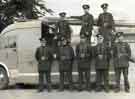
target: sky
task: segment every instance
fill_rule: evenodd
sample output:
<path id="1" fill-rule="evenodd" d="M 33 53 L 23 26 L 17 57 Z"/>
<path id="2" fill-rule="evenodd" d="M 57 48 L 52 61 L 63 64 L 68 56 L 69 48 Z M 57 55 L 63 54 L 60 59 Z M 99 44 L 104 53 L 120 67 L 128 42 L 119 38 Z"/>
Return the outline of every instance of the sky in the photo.
<path id="1" fill-rule="evenodd" d="M 126 20 L 135 20 L 135 0 L 45 0 L 46 5 L 47 7 L 52 9 L 55 12 L 53 16 L 58 16 L 59 11 L 60 12 L 64 12 L 63 11 L 67 12 L 67 16 L 76 15 L 82 15 L 83 13 L 82 7 L 80 7 L 84 4 L 89 4 L 90 6 L 90 13 L 92 13 L 95 18 L 97 18 L 100 12 L 101 14 L 102 10 L 100 7 L 101 4 L 104 3 L 108 3 L 109 5 L 109 13 L 110 11 L 113 15 L 115 19 Z M 48 16 L 50 16 L 49 14 Z"/>

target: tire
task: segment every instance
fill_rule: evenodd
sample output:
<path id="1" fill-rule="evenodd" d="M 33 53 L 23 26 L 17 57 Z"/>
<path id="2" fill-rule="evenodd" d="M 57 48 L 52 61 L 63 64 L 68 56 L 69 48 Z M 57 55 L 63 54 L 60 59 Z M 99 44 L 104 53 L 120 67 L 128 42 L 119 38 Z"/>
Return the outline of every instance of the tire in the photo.
<path id="1" fill-rule="evenodd" d="M 6 70 L 2 67 L 0 67 L 0 90 L 7 88 L 8 86 L 9 81 L 8 76 Z"/>

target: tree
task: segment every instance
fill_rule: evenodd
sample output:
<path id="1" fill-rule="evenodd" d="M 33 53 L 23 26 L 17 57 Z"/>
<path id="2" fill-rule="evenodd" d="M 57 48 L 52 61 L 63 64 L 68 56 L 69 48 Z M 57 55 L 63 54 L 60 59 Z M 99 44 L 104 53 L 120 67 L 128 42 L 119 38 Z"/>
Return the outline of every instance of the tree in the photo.
<path id="1" fill-rule="evenodd" d="M 37 19 L 39 17 L 43 16 L 47 13 L 52 13 L 53 11 L 49 9 L 46 8 L 45 3 L 43 0 L 10 0 L 6 5 L 5 12 L 6 10 L 6 15 L 11 16 L 17 16 L 19 11 L 20 13 L 21 11 L 22 15 L 24 15 L 26 18 L 31 19 Z"/>
<path id="2" fill-rule="evenodd" d="M 14 22 L 14 17 L 17 17 L 18 18 L 23 16 L 24 17 L 27 19 L 38 19 L 40 17 L 45 16 L 46 13 L 48 13 L 52 14 L 54 12 L 50 9 L 46 8 L 45 2 L 42 0 L 0 0 L 0 18 L 2 13 L 2 16 L 6 17 L 3 19 L 6 19 L 1 21 L 3 22 L 7 25 L 8 25 Z"/>

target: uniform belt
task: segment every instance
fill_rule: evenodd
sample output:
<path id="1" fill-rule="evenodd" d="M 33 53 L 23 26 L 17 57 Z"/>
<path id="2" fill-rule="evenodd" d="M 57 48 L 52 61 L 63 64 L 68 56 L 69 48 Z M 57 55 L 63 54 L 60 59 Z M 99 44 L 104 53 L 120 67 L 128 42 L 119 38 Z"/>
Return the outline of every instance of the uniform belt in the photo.
<path id="1" fill-rule="evenodd" d="M 43 60 L 39 60 L 42 61 L 48 61 L 50 59 L 45 59 Z"/>
<path id="2" fill-rule="evenodd" d="M 47 57 L 41 57 L 41 59 L 39 60 L 44 61 L 49 60 L 49 58 Z"/>
<path id="3" fill-rule="evenodd" d="M 129 55 L 126 54 L 118 54 L 118 57 L 127 56 Z"/>
<path id="4" fill-rule="evenodd" d="M 79 59 L 88 59 L 88 57 L 79 57 Z"/>
<path id="5" fill-rule="evenodd" d="M 61 59 L 61 61 L 68 61 L 72 59 L 70 59 Z"/>
<path id="6" fill-rule="evenodd" d="M 61 60 L 70 60 L 70 58 L 66 57 L 61 57 Z"/>

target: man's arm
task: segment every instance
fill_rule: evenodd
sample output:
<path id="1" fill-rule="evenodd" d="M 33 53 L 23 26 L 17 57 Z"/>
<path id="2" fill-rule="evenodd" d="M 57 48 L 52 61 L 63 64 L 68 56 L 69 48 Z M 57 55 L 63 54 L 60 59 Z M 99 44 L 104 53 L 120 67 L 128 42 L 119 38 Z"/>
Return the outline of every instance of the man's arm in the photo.
<path id="1" fill-rule="evenodd" d="M 35 53 L 35 57 L 38 62 L 39 60 L 39 48 L 37 48 Z"/>
<path id="2" fill-rule="evenodd" d="M 88 52 L 89 55 L 87 56 L 91 58 L 92 56 L 92 49 L 90 45 L 87 46 Z"/>
<path id="3" fill-rule="evenodd" d="M 73 61 L 75 54 L 74 56 L 74 51 L 72 47 L 70 48 L 71 52 L 72 61 Z"/>
<path id="4" fill-rule="evenodd" d="M 127 50 L 128 56 L 130 59 L 131 55 L 131 49 L 128 43 L 127 44 L 127 48 L 126 46 Z"/>
<path id="5" fill-rule="evenodd" d="M 133 59 L 131 56 L 131 49 L 128 43 L 127 46 L 127 50 L 130 63 L 131 62 L 135 63 L 134 57 Z"/>
<path id="6" fill-rule="evenodd" d="M 77 45 L 75 49 L 76 57 L 77 59 L 79 55 L 79 45 Z"/>
<path id="7" fill-rule="evenodd" d="M 97 26 L 101 26 L 102 24 L 102 20 L 101 13 L 98 17 L 97 22 Z"/>
<path id="8" fill-rule="evenodd" d="M 70 18 L 74 18 L 77 19 L 82 20 L 82 16 L 70 16 Z"/>
<path id="9" fill-rule="evenodd" d="M 55 27 L 55 33 L 58 33 L 59 27 L 59 22 L 56 22 Z"/>
<path id="10" fill-rule="evenodd" d="M 114 19 L 112 14 L 110 15 L 111 19 L 110 22 L 111 20 L 111 25 L 114 32 L 115 30 L 115 24 Z"/>
<path id="11" fill-rule="evenodd" d="M 91 15 L 92 27 L 94 24 L 94 17 Z"/>
<path id="12" fill-rule="evenodd" d="M 67 21 L 67 29 L 68 33 L 72 34 L 73 30 L 72 32 L 72 28 L 71 28 L 69 23 Z"/>

